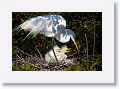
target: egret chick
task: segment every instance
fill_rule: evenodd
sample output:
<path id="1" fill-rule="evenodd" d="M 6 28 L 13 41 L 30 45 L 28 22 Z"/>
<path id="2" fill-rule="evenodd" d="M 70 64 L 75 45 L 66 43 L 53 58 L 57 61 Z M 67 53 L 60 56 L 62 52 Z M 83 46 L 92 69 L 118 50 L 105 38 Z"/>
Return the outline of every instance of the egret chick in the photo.
<path id="1" fill-rule="evenodd" d="M 53 48 L 55 52 L 58 62 L 62 62 L 62 61 L 66 62 L 70 62 L 71 61 L 67 61 L 67 55 L 64 53 L 70 52 L 70 49 L 67 48 L 66 45 L 60 48 L 59 48 L 56 44 Z M 53 50 L 51 50 L 45 54 L 45 61 L 49 63 L 56 63 L 57 62 L 55 58 L 55 56 L 53 52 Z"/>

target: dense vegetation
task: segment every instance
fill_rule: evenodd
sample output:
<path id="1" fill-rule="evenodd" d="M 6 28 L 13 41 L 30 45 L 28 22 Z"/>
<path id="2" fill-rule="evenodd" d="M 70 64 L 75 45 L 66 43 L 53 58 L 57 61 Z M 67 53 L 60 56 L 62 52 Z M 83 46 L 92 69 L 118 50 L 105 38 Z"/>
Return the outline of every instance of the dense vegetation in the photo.
<path id="1" fill-rule="evenodd" d="M 101 71 L 102 69 L 102 13 L 100 12 L 57 12 L 13 12 L 12 15 L 12 27 L 13 29 L 25 21 L 33 17 L 45 15 L 54 14 L 58 14 L 64 17 L 67 23 L 67 27 L 65 27 L 71 29 L 75 32 L 76 38 L 75 38 L 79 47 L 79 52 L 75 49 L 75 45 L 71 41 L 64 44 L 61 43 L 56 40 L 57 45 L 61 46 L 66 44 L 70 49 L 71 47 L 72 51 L 68 54 L 67 54 L 69 59 L 70 58 L 76 60 L 76 62 L 75 64 L 71 64 L 66 66 L 62 66 L 62 70 L 69 71 Z M 42 70 L 40 64 L 44 62 L 45 61 L 39 61 L 40 58 L 39 51 L 44 59 L 44 57 L 46 52 L 51 49 L 51 38 L 49 38 L 39 34 L 34 37 L 35 36 L 33 36 L 26 38 L 24 42 L 22 42 L 25 37 L 29 32 L 25 32 L 24 30 L 20 31 L 18 30 L 14 30 L 12 33 L 12 70 L 15 71 L 37 71 Z"/>

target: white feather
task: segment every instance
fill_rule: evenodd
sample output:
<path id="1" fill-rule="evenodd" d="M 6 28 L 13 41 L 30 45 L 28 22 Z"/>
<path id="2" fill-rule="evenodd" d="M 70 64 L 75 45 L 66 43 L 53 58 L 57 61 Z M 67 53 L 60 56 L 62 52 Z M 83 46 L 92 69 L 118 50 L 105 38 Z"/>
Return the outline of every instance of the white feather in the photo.
<path id="1" fill-rule="evenodd" d="M 78 51 L 78 48 L 74 39 L 75 34 L 72 30 L 68 29 L 66 29 L 66 22 L 64 18 L 62 16 L 58 15 L 48 15 L 46 16 L 40 16 L 32 18 L 26 21 L 19 26 L 20 27 L 22 28 L 20 29 L 25 29 L 25 31 L 30 31 L 29 35 L 28 34 L 25 38 L 30 35 L 31 34 L 35 35 L 38 34 L 42 34 L 48 37 L 52 37 L 56 38 L 59 42 L 64 43 L 68 42 L 71 38 L 74 43 Z"/>

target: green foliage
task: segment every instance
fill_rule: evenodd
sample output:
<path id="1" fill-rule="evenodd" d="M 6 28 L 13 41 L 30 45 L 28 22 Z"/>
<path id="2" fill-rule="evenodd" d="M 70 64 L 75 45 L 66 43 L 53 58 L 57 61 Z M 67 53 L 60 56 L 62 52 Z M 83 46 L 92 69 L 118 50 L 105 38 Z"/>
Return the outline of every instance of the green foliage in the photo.
<path id="1" fill-rule="evenodd" d="M 71 65 L 73 64 L 70 65 L 63 70 L 67 71 L 80 71 L 81 70 L 80 65 Z"/>
<path id="2" fill-rule="evenodd" d="M 37 71 L 39 70 L 35 68 L 28 64 L 17 65 L 13 64 L 15 65 L 12 65 L 12 70 L 15 71 Z"/>
<path id="3" fill-rule="evenodd" d="M 87 69 L 87 60 L 85 59 L 80 60 L 78 64 L 77 65 L 73 64 L 72 64 L 68 66 L 63 70 L 68 71 L 98 71 L 102 70 L 102 60 L 101 56 L 97 56 L 94 60 L 89 59 L 89 69 Z"/>

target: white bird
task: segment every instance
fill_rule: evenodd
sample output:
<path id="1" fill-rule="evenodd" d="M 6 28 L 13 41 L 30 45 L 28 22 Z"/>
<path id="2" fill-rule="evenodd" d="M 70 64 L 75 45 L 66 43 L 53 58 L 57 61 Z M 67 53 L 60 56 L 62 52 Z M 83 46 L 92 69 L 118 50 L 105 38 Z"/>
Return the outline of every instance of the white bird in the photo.
<path id="1" fill-rule="evenodd" d="M 57 58 L 57 62 L 55 56 L 52 49 L 48 52 L 45 54 L 45 61 L 48 63 L 54 63 L 59 62 L 72 63 L 72 60 L 68 59 L 67 60 L 67 55 L 64 53 L 70 52 L 70 49 L 67 48 L 66 45 L 60 48 L 59 48 L 56 44 L 53 48 Z"/>
<path id="2" fill-rule="evenodd" d="M 48 37 L 52 37 L 56 38 L 59 42 L 64 43 L 68 42 L 70 39 L 73 41 L 78 51 L 78 47 L 75 41 L 74 36 L 75 38 L 75 33 L 71 30 L 70 29 L 66 29 L 66 22 L 64 18 L 62 16 L 58 15 L 48 15 L 44 16 L 38 16 L 30 19 L 26 21 L 19 26 L 17 27 L 23 29 L 26 31 L 30 31 L 30 32 L 25 38 L 29 36 L 31 34 L 33 34 L 35 36 L 37 34 L 43 34 Z"/>

